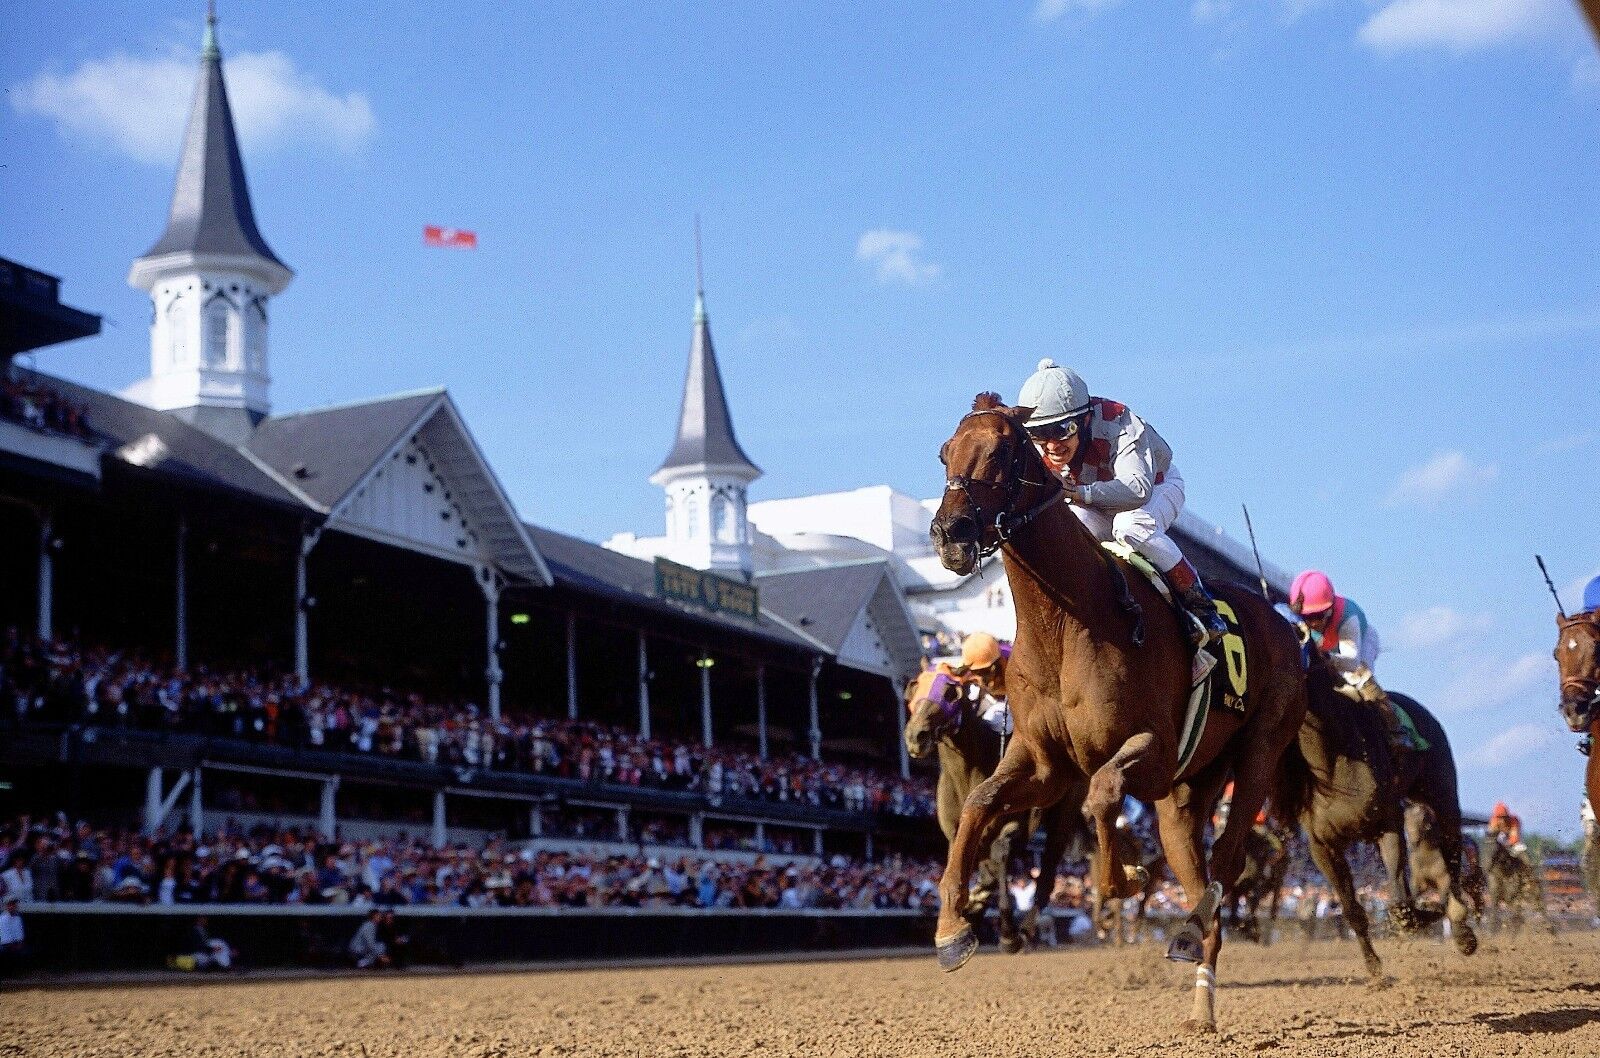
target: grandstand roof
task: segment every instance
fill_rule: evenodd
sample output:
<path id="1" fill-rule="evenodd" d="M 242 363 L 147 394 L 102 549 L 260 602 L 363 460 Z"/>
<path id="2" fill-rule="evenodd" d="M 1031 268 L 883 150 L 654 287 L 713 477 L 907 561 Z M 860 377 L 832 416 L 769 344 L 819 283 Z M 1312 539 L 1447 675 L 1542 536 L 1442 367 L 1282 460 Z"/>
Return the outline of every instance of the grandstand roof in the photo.
<path id="1" fill-rule="evenodd" d="M 175 416 L 104 392 L 50 376 L 38 375 L 35 381 L 54 390 L 83 409 L 88 426 L 112 448 L 111 459 L 192 485 L 223 489 L 303 509 L 304 500 L 257 459 Z"/>
<path id="2" fill-rule="evenodd" d="M 864 612 L 869 616 L 895 668 L 909 674 L 921 659 L 920 638 L 916 623 L 904 604 L 887 560 L 872 559 L 823 567 L 768 573 L 756 577 L 764 607 L 778 613 L 837 656 L 848 657 L 851 653 L 851 633 L 858 631 Z"/>
<path id="3" fill-rule="evenodd" d="M 832 652 L 821 643 L 786 625 L 783 614 L 773 612 L 762 597 L 762 620 L 758 623 L 664 600 L 655 595 L 655 576 L 653 564 L 562 533 L 530 524 L 527 531 L 545 559 L 556 583 L 584 593 L 604 596 L 631 605 L 671 614 L 812 653 Z"/>
<path id="4" fill-rule="evenodd" d="M 405 442 L 424 438 L 431 456 L 451 479 L 474 523 L 485 529 L 493 562 L 513 575 L 536 584 L 551 584 L 551 575 L 521 521 L 445 390 L 438 388 L 269 418 L 259 425 L 246 445 L 249 451 L 287 480 L 337 528 L 360 532 L 358 520 L 346 517 L 355 498 Z"/>

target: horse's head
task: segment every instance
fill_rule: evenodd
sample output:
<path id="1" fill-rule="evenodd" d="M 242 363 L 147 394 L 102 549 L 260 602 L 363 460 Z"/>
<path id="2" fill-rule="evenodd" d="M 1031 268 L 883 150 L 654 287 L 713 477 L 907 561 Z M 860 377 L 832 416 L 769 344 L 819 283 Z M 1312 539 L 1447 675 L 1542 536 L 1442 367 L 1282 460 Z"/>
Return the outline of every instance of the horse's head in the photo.
<path id="1" fill-rule="evenodd" d="M 940 457 L 946 471 L 946 485 L 941 503 L 932 521 L 930 535 L 944 567 L 964 577 L 976 567 L 980 559 L 994 552 L 1014 530 L 1035 514 L 1020 508 L 1028 490 L 1046 490 L 1050 499 L 1061 489 L 1058 481 L 1048 473 L 1023 427 L 1033 409 L 1006 407 L 996 394 L 985 392 L 975 399 L 972 412 L 962 419 L 952 437 L 941 448 Z"/>
<path id="2" fill-rule="evenodd" d="M 1560 708 L 1564 718 L 1574 732 L 1585 732 L 1600 715 L 1600 609 L 1557 619 L 1559 636 L 1554 655 L 1558 665 L 1561 693 Z"/>
<path id="3" fill-rule="evenodd" d="M 908 753 L 912 758 L 921 759 L 930 754 L 940 739 L 954 732 L 961 726 L 965 683 L 948 665 L 941 664 L 924 671 L 908 683 L 904 696 L 909 715 L 905 729 L 905 740 Z"/>

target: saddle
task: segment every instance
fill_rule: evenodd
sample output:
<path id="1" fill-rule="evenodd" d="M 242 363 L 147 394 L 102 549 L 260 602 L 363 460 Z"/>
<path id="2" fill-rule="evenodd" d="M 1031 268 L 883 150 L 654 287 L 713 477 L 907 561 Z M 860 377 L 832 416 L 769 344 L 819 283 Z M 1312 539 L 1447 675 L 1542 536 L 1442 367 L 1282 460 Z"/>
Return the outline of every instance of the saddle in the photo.
<path id="1" fill-rule="evenodd" d="M 1176 777 L 1183 774 L 1202 740 L 1208 717 L 1213 706 L 1243 714 L 1248 686 L 1248 665 L 1238 617 L 1233 608 L 1220 598 L 1216 600 L 1217 609 L 1230 630 L 1215 644 L 1199 623 L 1175 597 L 1159 571 L 1145 558 L 1125 545 L 1113 541 L 1100 544 L 1112 556 L 1125 562 L 1143 576 L 1169 605 L 1182 624 L 1200 627 L 1204 639 L 1195 654 L 1196 663 L 1191 674 L 1191 691 L 1179 742 L 1180 751 Z"/>

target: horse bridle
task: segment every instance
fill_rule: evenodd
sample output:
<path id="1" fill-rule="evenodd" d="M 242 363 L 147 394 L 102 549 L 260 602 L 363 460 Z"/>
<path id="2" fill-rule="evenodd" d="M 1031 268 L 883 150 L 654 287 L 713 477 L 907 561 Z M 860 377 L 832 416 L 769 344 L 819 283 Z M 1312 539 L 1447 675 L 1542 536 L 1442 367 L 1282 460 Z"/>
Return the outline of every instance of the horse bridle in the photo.
<path id="1" fill-rule="evenodd" d="M 1060 480 L 1035 481 L 1027 480 L 1024 465 L 1026 447 L 1033 445 L 1025 430 L 1006 414 L 992 408 L 969 413 L 968 418 L 984 415 L 997 415 L 1005 424 L 1007 431 L 1020 437 L 1021 444 L 1013 452 L 1009 468 L 1009 480 L 1003 483 L 962 475 L 946 477 L 945 491 L 962 491 L 973 508 L 979 526 L 978 557 L 980 561 L 991 556 L 1060 497 L 1064 490 Z M 1006 490 L 1005 504 L 990 518 L 971 490 L 972 485 L 980 485 L 993 490 Z M 1020 515 L 1012 510 L 1024 488 L 1030 486 L 1051 489 L 1045 499 Z M 982 541 L 985 527 L 994 530 L 994 540 L 987 545 Z"/>
<path id="2" fill-rule="evenodd" d="M 1593 676 L 1580 676 L 1560 680 L 1561 702 L 1571 702 L 1582 712 L 1581 718 L 1587 723 L 1600 706 L 1600 680 Z M 1570 634 L 1568 630 L 1586 624 L 1593 626 L 1600 633 L 1600 611 L 1590 611 L 1566 619 L 1559 623 L 1562 637 Z M 1593 651 L 1600 651 L 1600 641 L 1592 645 Z M 1591 658 L 1591 672 L 1595 668 L 1597 659 Z M 1569 687 L 1576 693 L 1568 697 Z"/>

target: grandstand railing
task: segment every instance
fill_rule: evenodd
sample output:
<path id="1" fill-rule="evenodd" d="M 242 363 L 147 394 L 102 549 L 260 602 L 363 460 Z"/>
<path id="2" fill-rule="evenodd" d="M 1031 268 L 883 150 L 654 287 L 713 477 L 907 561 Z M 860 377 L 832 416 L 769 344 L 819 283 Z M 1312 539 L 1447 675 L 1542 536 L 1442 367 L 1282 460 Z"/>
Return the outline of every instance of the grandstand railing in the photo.
<path id="1" fill-rule="evenodd" d="M 926 817 L 850 811 L 785 802 L 616 784 L 486 768 L 472 768 L 325 749 L 299 749 L 215 736 L 127 728 L 72 725 L 50 729 L 36 727 L 10 733 L 0 754 L 9 759 L 71 764 L 190 769 L 210 765 L 236 764 L 283 772 L 361 780 L 433 790 L 469 789 L 477 794 L 502 793 L 513 799 L 585 803 L 688 815 L 703 813 L 714 817 L 858 833 L 925 835 L 931 821 Z"/>

